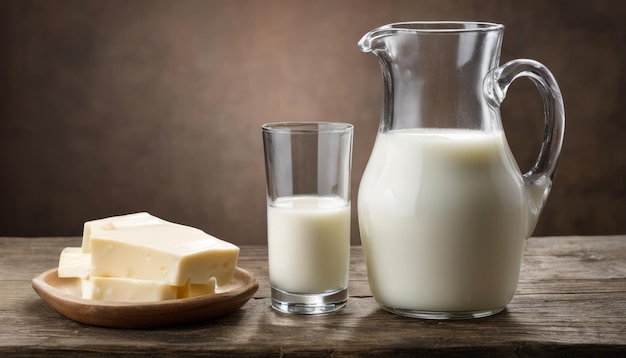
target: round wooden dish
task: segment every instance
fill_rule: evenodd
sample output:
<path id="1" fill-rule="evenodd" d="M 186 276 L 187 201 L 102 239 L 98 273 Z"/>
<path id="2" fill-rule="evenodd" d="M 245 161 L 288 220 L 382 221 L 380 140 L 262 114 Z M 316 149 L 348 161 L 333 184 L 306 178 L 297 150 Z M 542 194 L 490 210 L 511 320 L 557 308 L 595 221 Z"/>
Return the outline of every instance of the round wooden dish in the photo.
<path id="1" fill-rule="evenodd" d="M 85 299 L 81 297 L 80 279 L 72 278 L 58 278 L 57 268 L 41 273 L 32 280 L 32 287 L 44 301 L 61 314 L 73 320 L 87 324 L 106 327 L 123 328 L 151 328 L 193 323 L 210 320 L 227 315 L 237 310 L 247 302 L 258 289 L 258 282 L 254 276 L 241 268 L 237 267 L 233 278 L 229 284 L 217 289 L 215 294 L 201 296 L 190 298 L 143 303 L 98 301 Z"/>

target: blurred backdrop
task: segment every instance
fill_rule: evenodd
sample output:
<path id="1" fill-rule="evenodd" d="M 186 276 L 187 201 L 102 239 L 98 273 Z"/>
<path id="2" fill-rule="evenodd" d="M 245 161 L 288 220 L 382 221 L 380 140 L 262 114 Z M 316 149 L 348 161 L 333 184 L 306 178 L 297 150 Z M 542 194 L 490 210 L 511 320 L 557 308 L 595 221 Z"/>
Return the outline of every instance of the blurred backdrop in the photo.
<path id="1" fill-rule="evenodd" d="M 356 43 L 365 32 L 390 22 L 414 20 L 477 20 L 503 23 L 506 27 L 501 63 L 516 58 L 532 58 L 545 64 L 556 76 L 564 96 L 567 124 L 560 168 L 550 197 L 534 236 L 569 234 L 626 234 L 626 2 L 618 0 L 510 0 L 312 1 L 232 0 L 216 1 L 96 0 L 57 1 L 0 0 L 0 236 L 80 235 L 85 220 L 145 210 L 168 220 L 195 226 L 236 244 L 265 244 L 265 184 L 260 126 L 271 121 L 346 121 L 355 125 L 352 187 L 353 209 L 356 205 L 358 185 L 375 139 L 381 107 L 382 89 L 377 58 L 359 51 Z M 542 102 L 532 82 L 520 79 L 513 84 L 501 112 L 510 145 L 523 171 L 530 169 L 538 153 L 543 133 Z M 359 244 L 356 211 L 353 211 L 352 244 Z"/>

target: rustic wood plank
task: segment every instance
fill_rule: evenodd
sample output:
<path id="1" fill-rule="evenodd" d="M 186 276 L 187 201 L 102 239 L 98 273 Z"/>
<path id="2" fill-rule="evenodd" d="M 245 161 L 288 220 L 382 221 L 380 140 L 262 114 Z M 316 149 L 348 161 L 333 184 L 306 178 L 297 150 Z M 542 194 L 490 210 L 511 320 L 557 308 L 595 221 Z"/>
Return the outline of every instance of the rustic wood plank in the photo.
<path id="1" fill-rule="evenodd" d="M 227 317 L 206 323 L 169 328 L 146 330 L 109 329 L 84 325 L 64 318 L 42 301 L 29 286 L 34 275 L 56 265 L 60 251 L 66 246 L 77 246 L 81 241 L 76 238 L 44 238 L 38 239 L 0 238 L 0 283 L 3 289 L 0 293 L 0 355 L 23 356 L 41 355 L 52 356 L 84 355 L 97 356 L 121 355 L 254 356 L 412 356 L 422 354 L 477 356 L 498 354 L 544 356 L 573 354 L 582 355 L 608 354 L 616 356 L 626 354 L 626 236 L 574 237 L 534 238 L 529 240 L 517 294 L 505 311 L 497 315 L 479 320 L 459 321 L 432 321 L 411 319 L 387 313 L 378 306 L 369 292 L 361 247 L 353 247 L 351 261 L 350 300 L 345 309 L 335 314 L 312 316 L 286 315 L 270 310 L 266 247 L 243 246 L 239 265 L 254 274 L 260 282 L 259 291 L 242 309 Z"/>

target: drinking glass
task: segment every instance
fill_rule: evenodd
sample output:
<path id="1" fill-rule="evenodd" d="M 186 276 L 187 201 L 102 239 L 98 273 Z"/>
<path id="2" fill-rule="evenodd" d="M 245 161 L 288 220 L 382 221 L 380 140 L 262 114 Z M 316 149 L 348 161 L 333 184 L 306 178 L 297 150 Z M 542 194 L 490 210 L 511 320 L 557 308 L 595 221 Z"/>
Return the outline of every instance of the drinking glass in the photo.
<path id="1" fill-rule="evenodd" d="M 321 122 L 282 122 L 262 125 L 267 185 L 267 224 L 269 271 L 272 308 L 282 312 L 305 314 L 316 314 L 336 311 L 346 306 L 348 295 L 348 282 L 351 214 L 350 189 L 351 159 L 353 126 L 345 123 Z"/>

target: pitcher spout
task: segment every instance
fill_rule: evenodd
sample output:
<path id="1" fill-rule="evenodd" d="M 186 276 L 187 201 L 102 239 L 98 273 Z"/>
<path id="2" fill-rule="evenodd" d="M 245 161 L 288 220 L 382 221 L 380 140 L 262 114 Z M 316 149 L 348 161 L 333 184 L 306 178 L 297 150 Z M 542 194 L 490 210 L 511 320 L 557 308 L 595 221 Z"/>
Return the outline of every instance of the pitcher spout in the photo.
<path id="1" fill-rule="evenodd" d="M 385 25 L 385 26 L 372 30 L 367 33 L 359 40 L 358 45 L 359 49 L 363 52 L 373 52 L 376 50 L 385 50 L 384 41 L 380 40 L 393 34 L 391 25 Z"/>

